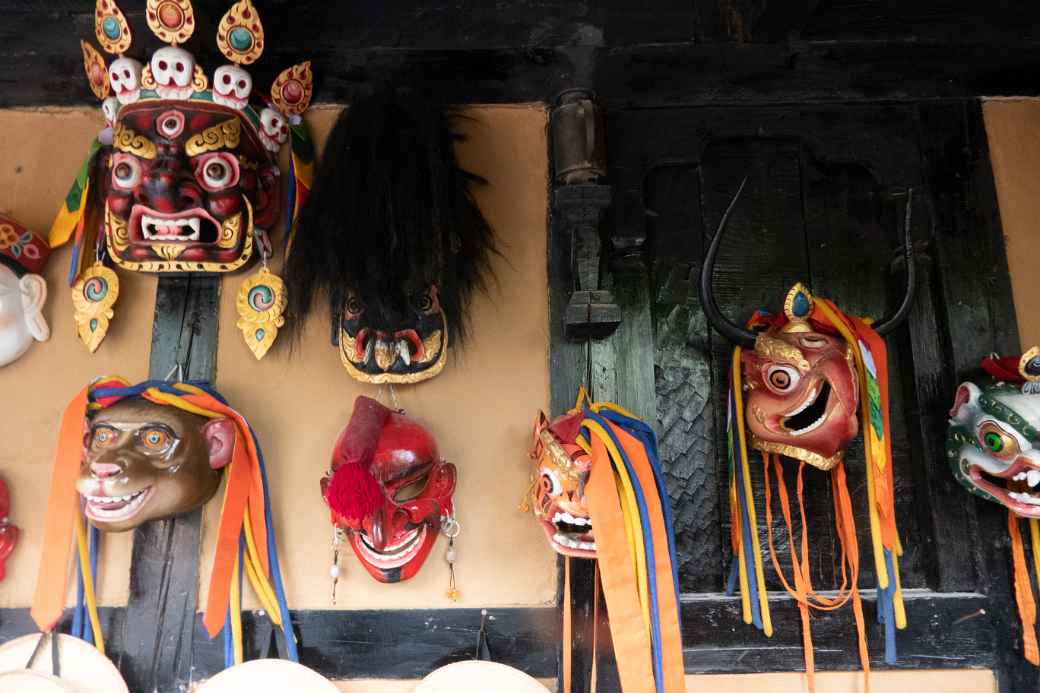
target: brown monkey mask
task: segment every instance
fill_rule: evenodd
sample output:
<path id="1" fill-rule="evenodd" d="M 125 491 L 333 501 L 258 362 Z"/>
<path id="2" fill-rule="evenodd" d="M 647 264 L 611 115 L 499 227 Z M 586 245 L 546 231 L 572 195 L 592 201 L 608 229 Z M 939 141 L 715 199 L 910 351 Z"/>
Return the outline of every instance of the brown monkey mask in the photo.
<path id="1" fill-rule="evenodd" d="M 221 469 L 231 461 L 235 438 L 235 424 L 228 418 L 211 419 L 139 398 L 121 401 L 98 412 L 85 422 L 84 453 L 76 488 L 84 503 L 84 514 L 93 525 L 104 531 L 120 532 L 130 530 L 146 522 L 181 515 L 202 506 L 216 493 L 221 481 Z"/>

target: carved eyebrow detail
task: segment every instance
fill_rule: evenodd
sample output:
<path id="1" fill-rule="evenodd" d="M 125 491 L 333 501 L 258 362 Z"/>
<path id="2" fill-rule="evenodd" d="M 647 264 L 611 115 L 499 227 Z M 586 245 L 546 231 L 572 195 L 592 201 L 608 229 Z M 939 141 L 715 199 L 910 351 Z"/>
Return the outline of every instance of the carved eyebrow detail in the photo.
<path id="1" fill-rule="evenodd" d="M 146 159 L 155 159 L 157 152 L 155 144 L 147 138 L 117 121 L 113 133 L 113 146 L 116 150 L 127 153 Z"/>
<path id="2" fill-rule="evenodd" d="M 233 118 L 212 126 L 189 138 L 185 143 L 184 148 L 187 155 L 193 157 L 208 152 L 223 148 L 233 148 L 238 147 L 240 141 L 241 123 L 238 118 Z"/>

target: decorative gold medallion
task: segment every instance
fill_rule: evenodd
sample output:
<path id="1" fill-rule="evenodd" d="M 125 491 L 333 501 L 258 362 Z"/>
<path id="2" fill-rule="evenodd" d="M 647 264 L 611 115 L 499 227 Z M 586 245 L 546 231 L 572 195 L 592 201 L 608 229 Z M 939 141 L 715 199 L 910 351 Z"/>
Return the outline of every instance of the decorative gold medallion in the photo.
<path id="1" fill-rule="evenodd" d="M 247 65 L 256 61 L 262 54 L 264 47 L 264 33 L 258 12 L 250 0 L 239 0 L 223 16 L 218 27 L 217 44 L 222 53 L 233 63 Z"/>
<path id="2" fill-rule="evenodd" d="M 102 101 L 108 97 L 110 92 L 110 83 L 104 59 L 98 51 L 89 43 L 81 40 L 81 44 L 84 60 L 84 68 L 91 90 L 98 99 Z"/>
<path id="3" fill-rule="evenodd" d="M 103 50 L 113 55 L 121 55 L 127 51 L 131 45 L 132 37 L 128 22 L 122 12 L 113 0 L 97 0 L 95 8 L 95 34 Z"/>
<path id="4" fill-rule="evenodd" d="M 313 77 L 310 67 L 310 60 L 285 69 L 277 78 L 271 88 L 271 99 L 277 109 L 283 114 L 289 116 L 302 114 L 309 106 L 313 88 Z"/>
<path id="5" fill-rule="evenodd" d="M 146 7 L 146 15 L 148 26 L 161 41 L 175 46 L 184 43 L 192 34 L 195 28 L 195 20 L 192 6 L 189 0 L 147 0 Z"/>
<path id="6" fill-rule="evenodd" d="M 236 305 L 239 316 L 237 327 L 241 330 L 246 343 L 258 361 L 263 358 L 275 341 L 279 330 L 285 323 L 283 315 L 287 305 L 287 293 L 282 279 L 264 267 L 247 279 L 239 289 Z"/>
<path id="7" fill-rule="evenodd" d="M 1022 355 L 1019 364 L 1019 372 L 1026 381 L 1022 388 L 1022 392 L 1026 394 L 1036 395 L 1040 394 L 1040 346 L 1033 346 Z"/>
<path id="8" fill-rule="evenodd" d="M 99 262 L 83 272 L 72 288 L 72 297 L 75 310 L 74 317 L 77 328 L 77 335 L 91 353 L 95 352 L 107 333 L 110 321 L 114 316 L 113 306 L 119 295 L 119 280 L 115 272 Z"/>

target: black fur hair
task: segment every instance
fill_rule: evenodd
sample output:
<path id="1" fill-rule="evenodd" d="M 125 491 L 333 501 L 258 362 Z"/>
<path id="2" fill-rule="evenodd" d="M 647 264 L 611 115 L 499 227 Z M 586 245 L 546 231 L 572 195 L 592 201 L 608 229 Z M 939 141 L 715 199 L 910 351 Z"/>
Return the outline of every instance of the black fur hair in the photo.
<path id="1" fill-rule="evenodd" d="M 300 213 L 297 230 L 284 275 L 289 296 L 288 315 L 293 336 L 298 337 L 318 293 L 325 293 L 329 299 L 335 333 L 345 289 L 362 296 L 367 310 L 388 317 L 400 311 L 399 299 L 435 281 L 453 343 L 458 343 L 465 337 L 468 305 L 475 289 L 486 290 L 492 254 L 497 254 L 495 235 L 471 195 L 470 186 L 483 180 L 459 168 L 453 148 L 459 137 L 451 129 L 452 114 L 422 96 L 415 89 L 384 87 L 354 102 L 341 114 L 324 149 L 312 192 Z"/>

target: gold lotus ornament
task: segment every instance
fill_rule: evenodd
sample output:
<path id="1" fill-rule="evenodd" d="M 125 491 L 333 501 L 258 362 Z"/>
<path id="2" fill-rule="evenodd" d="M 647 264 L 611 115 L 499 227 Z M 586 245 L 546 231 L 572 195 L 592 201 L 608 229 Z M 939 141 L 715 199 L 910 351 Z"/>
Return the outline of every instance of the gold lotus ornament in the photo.
<path id="1" fill-rule="evenodd" d="M 113 306 L 119 295 L 119 281 L 115 271 L 98 262 L 84 272 L 72 287 L 72 297 L 75 309 L 74 316 L 78 337 L 91 353 L 95 352 L 105 337 L 114 314 Z"/>
<path id="2" fill-rule="evenodd" d="M 283 315 L 287 305 L 287 293 L 282 279 L 263 266 L 257 273 L 247 279 L 239 289 L 236 304 L 239 319 L 236 325 L 241 330 L 245 341 L 257 360 L 262 359 L 273 344 L 280 328 L 284 325 L 285 320 Z"/>

